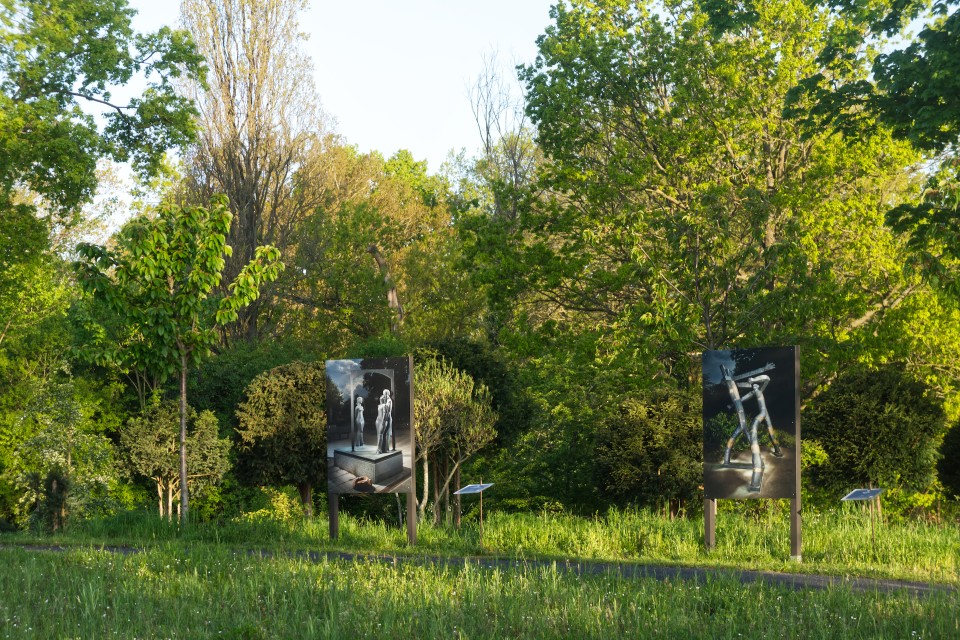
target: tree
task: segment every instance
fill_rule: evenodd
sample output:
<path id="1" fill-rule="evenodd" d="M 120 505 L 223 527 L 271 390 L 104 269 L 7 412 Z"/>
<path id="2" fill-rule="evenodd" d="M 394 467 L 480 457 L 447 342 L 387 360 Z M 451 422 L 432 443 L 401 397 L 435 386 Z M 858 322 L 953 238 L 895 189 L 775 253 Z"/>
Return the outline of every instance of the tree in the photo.
<path id="1" fill-rule="evenodd" d="M 804 437 L 818 442 L 829 458 L 819 473 L 824 484 L 841 491 L 864 485 L 888 488 L 899 487 L 915 490 L 925 490 L 935 478 L 938 447 L 945 428 L 945 414 L 942 400 L 923 382 L 915 379 L 899 364 L 888 364 L 876 370 L 854 368 L 844 372 L 824 391 L 816 397 L 804 414 Z"/>
<path id="2" fill-rule="evenodd" d="M 246 388 L 245 397 L 237 409 L 240 461 L 240 472 L 244 479 L 255 484 L 280 485 L 292 484 L 297 487 L 307 518 L 313 516 L 313 489 L 326 478 L 326 392 L 324 364 L 295 362 L 271 369 L 257 376 Z"/>
<path id="3" fill-rule="evenodd" d="M 430 466 L 434 467 L 434 520 L 439 523 L 441 499 L 449 505 L 450 485 L 466 460 L 492 441 L 497 436 L 493 427 L 497 417 L 491 406 L 490 393 L 484 385 L 476 383 L 469 375 L 452 367 L 445 360 L 426 358 L 419 363 L 416 370 L 417 391 L 414 402 L 417 449 L 416 462 L 423 462 L 423 494 L 419 506 L 419 518 L 424 518 L 429 501 L 430 481 Z"/>
<path id="4" fill-rule="evenodd" d="M 515 99 L 512 91 L 497 68 L 497 56 L 493 54 L 484 59 L 483 69 L 470 90 L 471 108 L 482 142 L 481 154 L 472 170 L 492 195 L 488 208 L 493 217 L 515 221 L 523 204 L 523 200 L 534 180 L 539 164 L 544 160 L 534 140 L 534 134 L 527 120 L 523 102 Z"/>
<path id="5" fill-rule="evenodd" d="M 323 180 L 323 150 L 335 141 L 326 128 L 312 81 L 312 64 L 302 48 L 303 35 L 298 26 L 297 15 L 306 5 L 306 0 L 184 0 L 181 5 L 182 23 L 192 35 L 209 66 L 207 83 L 190 82 L 183 89 L 195 100 L 200 113 L 201 137 L 187 159 L 195 196 L 201 203 L 216 193 L 224 193 L 237 217 L 227 240 L 236 253 L 225 265 L 226 280 L 231 281 L 253 257 L 259 245 L 275 245 L 288 261 L 292 235 L 300 223 L 322 203 L 324 192 L 314 184 Z M 230 333 L 251 341 L 262 331 L 264 308 L 256 301 L 240 312 L 239 323 Z"/>
<path id="6" fill-rule="evenodd" d="M 330 192 L 330 204 L 319 208 L 298 228 L 294 261 L 285 275 L 281 293 L 283 325 L 306 341 L 317 344 L 317 351 L 333 352 L 390 333 L 416 344 L 476 331 L 479 298 L 464 270 L 459 268 L 460 248 L 447 203 L 448 186 L 442 178 L 428 175 L 426 161 L 415 161 L 409 152 L 402 150 L 385 160 L 377 154 L 362 155 L 342 149 L 340 161 L 330 168 L 338 182 L 359 187 Z"/>
<path id="7" fill-rule="evenodd" d="M 141 340 L 126 347 L 124 356 L 145 369 L 156 371 L 163 378 L 179 373 L 181 416 L 180 426 L 181 496 L 180 516 L 186 521 L 188 516 L 186 429 L 187 415 L 187 370 L 197 364 L 217 341 L 216 328 L 234 320 L 239 310 L 256 298 L 263 283 L 275 280 L 283 268 L 278 250 L 272 247 L 258 247 L 252 261 L 246 264 L 228 288 L 230 293 L 216 304 L 209 298 L 221 281 L 224 259 L 231 251 L 225 241 L 232 217 L 223 198 L 215 198 L 209 209 L 162 204 L 154 217 L 143 215 L 129 222 L 117 236 L 115 250 L 88 244 L 78 246 L 80 258 L 76 265 L 81 286 L 94 296 L 104 299 L 125 323 L 139 333 Z"/>
<path id="8" fill-rule="evenodd" d="M 141 415 L 131 418 L 120 434 L 120 444 L 130 468 L 134 473 L 152 480 L 155 484 L 158 496 L 159 515 L 171 521 L 176 499 L 183 488 L 180 482 L 179 441 L 180 408 L 175 401 L 153 402 Z M 188 406 L 187 419 L 189 427 L 186 440 L 190 473 L 187 478 L 189 487 L 198 488 L 218 482 L 229 469 L 230 439 L 219 438 L 219 423 L 211 411 L 205 411 L 198 413 Z M 185 516 L 180 512 L 181 519 Z"/>
<path id="9" fill-rule="evenodd" d="M 854 137 L 874 129 L 878 122 L 889 128 L 895 138 L 909 141 L 917 148 L 929 154 L 939 154 L 927 165 L 934 167 L 928 184 L 913 201 L 903 203 L 888 212 L 888 222 L 896 231 L 908 233 L 925 275 L 955 298 L 960 297 L 960 245 L 956 223 L 958 210 L 957 185 L 960 180 L 955 147 L 960 139 L 960 109 L 955 98 L 960 88 L 960 11 L 956 0 L 905 0 L 894 2 L 872 2 L 853 0 L 837 3 L 812 0 L 810 4 L 838 15 L 818 57 L 824 68 L 802 79 L 791 92 L 786 113 L 803 118 L 813 132 L 830 127 Z M 717 31 L 735 31 L 757 20 L 756 3 L 737 4 L 724 0 L 711 0 L 704 4 Z M 845 76 L 840 70 L 860 66 L 870 66 L 870 76 Z M 898 42 L 884 40 L 894 35 Z M 909 32 L 919 27 L 916 36 Z"/>
<path id="10" fill-rule="evenodd" d="M 833 26 L 830 20 L 800 5 L 772 0 L 758 4 L 758 19 L 738 32 L 716 37 L 698 4 L 668 2 L 660 12 L 643 3 L 608 0 L 557 5 L 552 12 L 555 22 L 539 40 L 539 58 L 520 72 L 527 88 L 528 110 L 545 154 L 544 181 L 553 197 L 524 214 L 511 244 L 517 248 L 508 264 L 525 302 L 516 317 L 548 336 L 579 336 L 589 365 L 649 380 L 668 378 L 681 385 L 696 384 L 696 366 L 689 354 L 698 350 L 785 340 L 810 347 L 813 388 L 833 376 L 836 354 L 891 348 L 871 340 L 869 334 L 918 289 L 916 279 L 903 272 L 902 244 L 882 224 L 882 212 L 908 189 L 902 173 L 918 156 L 882 128 L 858 140 L 809 134 L 798 121 L 783 117 L 785 95 L 803 78 L 820 69 L 817 57 Z M 865 68 L 849 68 L 849 77 L 865 76 Z"/>
<path id="11" fill-rule="evenodd" d="M 130 24 L 133 13 L 123 0 L 7 0 L 0 5 L 0 150 L 0 207 L 6 216 L 18 187 L 24 186 L 43 197 L 53 208 L 66 214 L 91 197 L 96 184 L 96 160 L 103 157 L 132 161 L 143 172 L 151 172 L 167 148 L 187 143 L 193 136 L 195 111 L 188 100 L 176 94 L 170 80 L 184 76 L 201 81 L 203 64 L 185 33 L 164 28 L 153 34 L 134 34 Z M 147 78 L 145 91 L 125 104 L 113 101 L 111 88 L 126 85 L 139 72 Z M 104 107 L 106 127 L 100 128 L 95 117 L 81 110 L 81 105 Z"/>

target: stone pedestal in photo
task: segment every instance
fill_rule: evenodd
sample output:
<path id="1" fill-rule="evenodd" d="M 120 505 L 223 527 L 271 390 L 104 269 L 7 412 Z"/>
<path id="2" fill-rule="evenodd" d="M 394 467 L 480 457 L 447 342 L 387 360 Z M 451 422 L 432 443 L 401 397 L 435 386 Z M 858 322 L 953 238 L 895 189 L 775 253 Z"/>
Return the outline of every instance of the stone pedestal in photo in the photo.
<path id="1" fill-rule="evenodd" d="M 372 448 L 367 452 L 365 447 L 353 451 L 339 449 L 334 451 L 334 465 L 358 477 L 366 476 L 370 478 L 373 483 L 380 484 L 403 471 L 403 453 L 399 450 L 379 454 Z"/>

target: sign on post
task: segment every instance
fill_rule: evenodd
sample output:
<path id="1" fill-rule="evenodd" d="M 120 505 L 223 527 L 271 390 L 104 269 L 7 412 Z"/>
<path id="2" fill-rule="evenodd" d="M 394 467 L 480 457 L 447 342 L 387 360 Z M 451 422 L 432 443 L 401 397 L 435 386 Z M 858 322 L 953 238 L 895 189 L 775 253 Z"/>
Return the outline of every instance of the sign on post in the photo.
<path id="1" fill-rule="evenodd" d="M 456 491 L 453 495 L 480 494 L 480 512 L 479 517 L 480 529 L 480 543 L 482 547 L 483 525 L 483 502 L 482 498 L 483 492 L 490 487 L 492 487 L 494 483 L 489 483 L 485 484 L 482 483 L 478 484 L 469 484 Z"/>
<path id="2" fill-rule="evenodd" d="M 703 483 L 705 502 L 705 545 L 709 549 L 715 546 L 716 499 L 791 498 L 791 557 L 800 560 L 800 425 L 799 402 L 799 348 L 792 346 L 709 351 L 702 353 L 703 409 Z"/>
<path id="3" fill-rule="evenodd" d="M 414 455 L 415 449 L 413 363 L 412 356 L 392 358 L 368 358 L 344 360 L 330 360 L 326 362 L 327 393 L 327 462 L 331 517 L 331 538 L 337 538 L 336 523 L 339 496 L 346 494 L 385 493 L 407 493 L 407 517 L 408 539 L 411 544 L 415 543 L 416 532 Z"/>

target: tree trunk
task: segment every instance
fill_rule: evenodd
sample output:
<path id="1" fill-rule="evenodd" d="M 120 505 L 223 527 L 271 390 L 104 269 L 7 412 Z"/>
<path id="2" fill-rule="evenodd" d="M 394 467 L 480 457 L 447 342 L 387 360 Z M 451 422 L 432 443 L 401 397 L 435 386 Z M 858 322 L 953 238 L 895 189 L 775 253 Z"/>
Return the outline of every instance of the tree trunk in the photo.
<path id="1" fill-rule="evenodd" d="M 422 499 L 419 506 L 418 520 L 424 521 L 426 508 L 429 496 L 429 464 L 427 452 L 424 452 L 423 459 L 423 480 Z"/>
<path id="2" fill-rule="evenodd" d="M 453 518 L 455 527 L 459 529 L 461 525 L 461 515 L 462 511 L 461 500 L 461 496 L 458 494 L 454 496 L 454 513 Z M 458 466 L 455 472 L 454 484 L 458 490 L 461 486 L 460 470 Z"/>
<path id="3" fill-rule="evenodd" d="M 300 497 L 304 512 L 305 518 L 312 518 L 314 514 L 313 509 L 312 485 L 307 483 L 303 483 L 298 485 L 297 486 L 299 491 Z"/>
<path id="4" fill-rule="evenodd" d="M 172 522 L 173 512 L 173 486 L 172 482 L 168 480 L 167 485 L 167 509 L 166 513 L 168 522 Z"/>
<path id="5" fill-rule="evenodd" d="M 433 485 L 434 516 L 433 519 L 434 525 L 439 525 L 441 512 L 440 493 L 439 479 L 443 476 L 444 471 L 442 466 L 438 460 L 434 460 L 435 471 Z"/>
<path id="6" fill-rule="evenodd" d="M 392 332 L 396 334 L 400 325 L 402 325 L 404 318 L 404 311 L 399 299 L 398 293 L 390 275 L 389 267 L 386 261 L 382 256 L 377 246 L 373 244 L 368 247 L 367 251 L 371 254 L 377 265 L 384 279 L 384 282 L 388 288 L 387 298 L 389 307 L 395 310 L 397 314 L 397 320 L 392 325 Z"/>
<path id="7" fill-rule="evenodd" d="M 164 513 L 164 497 L 162 483 L 158 480 L 155 479 L 156 486 L 158 494 L 158 499 L 159 515 L 162 520 Z"/>
<path id="8" fill-rule="evenodd" d="M 180 403 L 180 515 L 180 520 L 182 525 L 186 524 L 188 516 L 188 492 L 187 483 L 188 479 L 187 468 L 186 433 L 187 403 L 187 356 L 185 350 L 181 349 Z"/>

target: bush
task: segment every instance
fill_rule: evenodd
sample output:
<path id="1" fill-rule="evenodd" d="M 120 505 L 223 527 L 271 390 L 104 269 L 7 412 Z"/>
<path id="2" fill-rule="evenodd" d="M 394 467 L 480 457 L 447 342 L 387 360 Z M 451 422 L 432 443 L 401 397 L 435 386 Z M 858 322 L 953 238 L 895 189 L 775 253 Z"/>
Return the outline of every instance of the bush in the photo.
<path id="1" fill-rule="evenodd" d="M 960 500 L 960 422 L 953 425 L 945 435 L 940 449 L 941 457 L 938 464 L 938 471 L 939 479 L 944 488 L 946 494 Z"/>
<path id="2" fill-rule="evenodd" d="M 676 391 L 657 391 L 625 399 L 616 412 L 603 420 L 597 432 L 596 467 L 598 486 L 617 503 L 658 507 L 665 500 L 687 501 L 699 495 L 699 486 L 702 481 L 702 399 L 699 393 L 683 393 Z"/>
<path id="3" fill-rule="evenodd" d="M 887 365 L 878 370 L 856 369 L 842 374 L 815 400 L 804 416 L 804 438 L 816 439 L 827 456 L 827 461 L 816 468 L 817 478 L 823 485 L 839 492 L 866 485 L 922 491 L 930 486 L 934 479 L 935 465 L 938 455 L 937 446 L 945 425 L 945 414 L 942 401 L 928 385 L 909 376 L 901 365 Z"/>
<path id="4" fill-rule="evenodd" d="M 308 516 L 312 516 L 313 488 L 326 480 L 326 396 L 325 367 L 323 362 L 311 363 L 295 362 L 266 371 L 255 378 L 247 388 L 245 398 L 236 411 L 239 424 L 237 431 L 240 438 L 237 472 L 241 480 L 248 484 L 274 486 L 295 485 L 300 493 L 303 507 Z"/>

